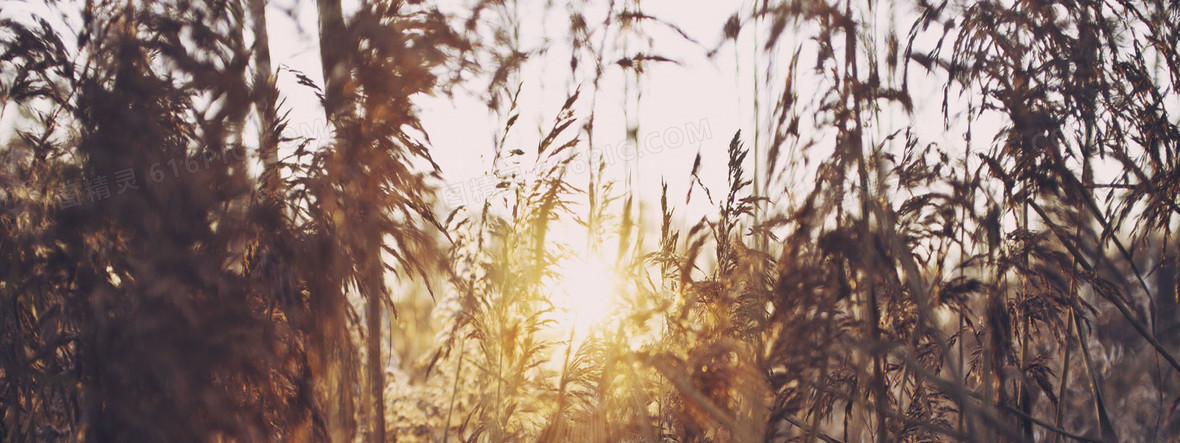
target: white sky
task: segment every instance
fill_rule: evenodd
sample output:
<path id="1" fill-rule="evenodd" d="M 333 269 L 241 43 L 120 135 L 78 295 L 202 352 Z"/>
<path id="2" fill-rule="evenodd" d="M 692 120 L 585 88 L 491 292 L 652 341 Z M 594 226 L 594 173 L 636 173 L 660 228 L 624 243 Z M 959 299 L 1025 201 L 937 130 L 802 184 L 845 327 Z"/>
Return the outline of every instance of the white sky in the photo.
<path id="1" fill-rule="evenodd" d="M 767 54 L 755 53 L 755 29 L 746 25 L 737 44 L 723 42 L 722 29 L 730 15 L 748 16 L 752 0 L 642 0 L 643 12 L 680 27 L 704 48 L 685 42 L 658 24 L 646 23 L 645 28 L 654 38 L 654 50 L 634 41 L 630 49 L 671 56 L 683 64 L 649 64 L 644 74 L 639 116 L 640 151 L 647 154 L 637 160 L 640 179 L 635 188 L 648 201 L 649 218 L 657 208 L 661 179 L 668 180 L 670 201 L 682 206 L 693 158 L 700 148 L 703 160 L 700 174 L 705 184 L 719 193 L 725 186 L 725 147 L 734 132 L 741 128 L 746 146 L 753 148 L 755 68 L 762 77 L 769 62 Z M 432 141 L 433 159 L 442 167 L 444 180 L 452 187 L 463 187 L 470 207 L 485 193 L 472 190 L 492 168 L 493 142 L 502 124 L 499 116 L 489 114 L 481 98 L 457 88 L 455 97 L 420 97 L 421 117 Z M 507 144 L 531 152 L 542 128 L 548 128 L 566 96 L 577 86 L 570 81 L 567 49 L 558 47 L 545 56 L 534 57 L 521 71 L 521 80 L 526 85 L 520 103 L 522 114 Z M 314 2 L 307 0 L 273 0 L 267 10 L 273 67 L 293 67 L 322 84 Z M 940 106 L 943 78 L 932 78 L 922 69 L 910 66 L 910 90 L 916 106 L 914 117 L 899 116 L 892 124 L 898 126 L 915 119 L 923 140 L 941 143 L 947 150 L 961 149 L 962 122 L 949 131 L 943 129 Z M 610 65 L 598 91 L 593 149 L 616 153 L 628 150 L 619 145 L 625 138 L 623 70 Z M 289 118 L 288 134 L 328 137 L 322 110 L 310 89 L 297 84 L 291 73 L 279 72 L 278 83 Z M 558 4 L 550 7 L 548 16 L 541 16 L 549 0 L 520 0 L 522 46 L 524 50 L 543 48 L 548 40 L 564 41 L 566 10 Z M 913 13 L 899 6 L 872 10 L 877 39 L 892 25 L 904 40 Z M 806 85 L 815 57 L 804 50 L 800 62 L 799 96 L 806 102 L 815 88 Z M 694 203 L 678 213 L 690 222 L 713 212 L 694 190 Z M 19 16 L 46 6 L 1 0 L 3 17 Z M 974 143 L 981 147 L 989 144 L 999 121 L 977 122 Z M 758 90 L 763 133 L 767 115 L 778 91 Z M 16 113 L 10 106 L 0 122 L 0 142 L 11 137 Z M 473 0 L 442 0 L 444 11 L 463 13 Z M 686 141 L 674 143 L 677 136 L 692 133 L 711 136 L 698 146 Z M 915 53 L 933 46 L 936 29 L 916 40 Z M 611 163 L 611 177 L 621 178 L 625 167 L 621 159 Z M 614 49 L 607 57 L 607 63 L 620 55 L 618 41 L 606 40 Z M 783 47 L 794 49 L 792 27 L 788 25 Z M 783 53 L 773 64 L 784 71 L 791 54 Z M 593 17 L 601 17 L 601 12 L 587 11 L 591 29 L 602 27 Z M 963 98 L 951 94 L 951 111 L 963 108 Z M 589 104 L 592 86 L 585 84 L 581 102 Z M 705 57 L 705 50 L 716 47 L 721 50 L 712 58 Z M 345 0 L 345 11 L 356 9 L 355 0 Z M 474 94 L 482 93 L 482 84 L 468 86 Z M 878 140 L 893 128 L 878 127 Z M 604 9 L 605 2 L 593 2 L 592 8 Z M 584 182 L 574 170 L 574 183 Z M 55 26 L 61 21 L 46 15 Z M 813 160 L 824 153 L 812 152 Z M 585 139 L 579 149 L 586 150 Z"/>
<path id="2" fill-rule="evenodd" d="M 754 148 L 754 75 L 765 76 L 767 54 L 755 53 L 754 28 L 746 25 L 736 46 L 723 40 L 722 28 L 732 14 L 747 16 L 751 9 L 750 0 L 711 1 L 697 0 L 643 0 L 642 11 L 681 28 L 701 46 L 688 43 L 660 24 L 644 23 L 645 32 L 653 36 L 654 49 L 633 38 L 629 50 L 666 55 L 679 60 L 682 64 L 648 64 L 644 72 L 638 121 L 641 158 L 637 159 L 640 181 L 635 187 L 648 202 L 647 209 L 657 209 L 661 180 L 668 179 L 670 201 L 683 203 L 693 159 L 699 148 L 702 154 L 701 179 L 718 194 L 725 186 L 726 145 L 735 131 L 741 129 L 747 148 Z M 471 84 L 468 93 L 457 88 L 454 97 L 418 97 L 422 121 L 431 138 L 433 158 L 442 167 L 444 180 L 451 186 L 465 187 L 470 201 L 485 194 L 471 191 L 492 168 L 493 141 L 502 125 L 501 117 L 490 114 L 479 95 L 483 85 Z M 568 68 L 569 48 L 555 47 L 550 53 L 533 59 L 523 67 L 520 80 L 526 85 L 520 103 L 522 114 L 507 144 L 532 153 L 542 129 L 547 129 L 567 95 L 575 89 Z M 267 10 L 272 66 L 295 68 L 322 85 L 314 1 L 306 0 L 271 0 Z M 610 177 L 622 179 L 626 166 L 617 154 L 631 149 L 619 145 L 626 139 L 624 71 L 610 64 L 597 92 L 594 149 L 608 152 Z M 296 83 L 295 75 L 279 70 L 278 86 L 284 102 L 281 111 L 290 111 L 288 134 L 328 139 L 329 134 L 322 110 L 311 90 Z M 559 5 L 550 6 L 548 16 L 540 17 L 550 0 L 520 0 L 522 49 L 533 50 L 547 46 L 547 41 L 564 41 L 569 12 Z M 16 17 L 32 11 L 56 24 L 61 23 L 56 17 L 35 12 L 46 6 L 0 0 L 5 10 L 0 16 Z M 763 128 L 777 92 L 760 85 L 759 99 Z M 911 88 L 921 92 L 923 83 L 931 84 L 930 93 L 940 93 L 941 79 L 921 80 L 925 73 L 912 71 Z M 694 204 L 685 211 L 690 221 L 712 212 L 694 190 Z M 586 12 L 591 29 L 599 28 L 605 2 L 594 2 Z M 9 108 L 0 124 L 1 139 L 11 138 L 16 112 Z M 441 0 L 443 10 L 463 14 L 472 0 Z M 917 111 L 939 121 L 938 100 L 914 100 L 929 108 Z M 608 47 L 607 64 L 621 56 L 619 41 L 613 37 L 605 41 Z M 593 86 L 584 83 L 579 117 L 585 117 Z M 710 137 L 699 144 L 676 140 L 681 136 L 702 135 Z M 809 71 L 815 55 L 803 53 L 799 67 Z M 585 168 L 577 168 L 573 175 L 574 183 L 585 183 Z M 780 54 L 774 64 L 784 70 L 791 54 Z M 345 0 L 345 13 L 356 8 L 356 0 Z M 811 91 L 804 85 L 798 92 L 805 101 Z M 720 48 L 715 57 L 707 58 L 706 49 Z M 881 21 L 889 20 L 882 8 L 876 8 Z M 77 27 L 79 18 L 66 19 Z M 580 151 L 588 149 L 584 139 Z M 895 20 L 905 27 L 907 20 Z"/>
<path id="3" fill-rule="evenodd" d="M 637 187 L 657 209 L 661 177 L 668 176 L 670 200 L 683 202 L 689 172 L 698 147 L 685 142 L 675 143 L 679 135 L 691 132 L 712 137 L 701 146 L 703 158 L 702 179 L 719 188 L 725 185 L 725 146 L 738 128 L 748 135 L 753 130 L 750 103 L 743 103 L 735 76 L 733 45 L 726 43 L 714 59 L 706 58 L 704 49 L 669 38 L 660 38 L 655 52 L 678 58 L 684 65 L 649 65 L 644 75 L 639 124 L 640 148 L 648 154 L 638 160 L 641 181 Z M 431 137 L 433 158 L 442 167 L 444 180 L 451 186 L 477 187 L 481 177 L 492 169 L 493 143 L 502 123 L 498 116 L 490 114 L 479 96 L 481 85 L 471 85 L 471 94 L 457 89 L 454 97 L 419 97 L 423 124 Z M 576 87 L 569 82 L 568 51 L 556 47 L 548 56 L 537 58 L 525 65 L 522 73 L 521 116 L 514 129 L 517 144 L 527 152 L 534 150 L 540 128 L 548 129 L 565 98 Z M 285 65 L 299 70 L 318 82 L 321 78 L 313 2 L 303 1 L 293 20 L 287 12 L 292 2 L 277 0 L 267 9 L 273 66 Z M 644 0 L 642 11 L 677 25 L 704 46 L 712 48 L 722 40 L 721 30 L 728 17 L 749 3 L 717 1 Z M 600 86 L 597 102 L 594 149 L 620 153 L 620 142 L 625 141 L 624 98 L 621 70 L 612 66 Z M 325 135 L 323 114 L 311 91 L 296 84 L 293 75 L 280 73 L 279 86 L 291 112 L 289 130 L 298 135 Z M 542 48 L 545 34 L 561 39 L 566 25 L 552 19 L 566 13 L 556 6 L 547 20 L 522 18 L 522 49 Z M 520 1 L 521 11 L 538 11 L 545 1 Z M 591 85 L 582 86 L 582 103 L 589 104 Z M 609 166 L 620 179 L 624 166 L 620 160 Z M 455 11 L 460 2 L 445 2 L 444 10 Z M 744 87 L 748 89 L 749 73 L 743 65 Z M 669 32 L 655 31 L 662 37 L 671 37 Z M 540 12 L 522 12 L 526 17 Z"/>

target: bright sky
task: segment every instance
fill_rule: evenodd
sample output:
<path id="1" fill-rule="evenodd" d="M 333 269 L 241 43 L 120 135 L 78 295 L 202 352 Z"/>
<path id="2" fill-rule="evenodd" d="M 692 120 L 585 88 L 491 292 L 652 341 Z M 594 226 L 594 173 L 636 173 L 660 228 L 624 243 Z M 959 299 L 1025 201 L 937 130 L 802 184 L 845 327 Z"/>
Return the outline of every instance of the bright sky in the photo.
<path id="1" fill-rule="evenodd" d="M 638 116 L 639 183 L 634 186 L 648 203 L 647 208 L 655 211 L 663 178 L 668 180 L 670 201 L 682 203 L 689 184 L 688 175 L 698 148 L 702 155 L 701 179 L 719 193 L 725 186 L 726 145 L 736 130 L 741 129 L 747 148 L 753 148 L 755 76 L 764 77 L 769 60 L 765 53 L 755 54 L 755 33 L 765 34 L 766 28 L 745 27 L 736 45 L 723 39 L 722 28 L 731 15 L 749 16 L 751 0 L 712 1 L 696 0 L 643 0 L 643 12 L 678 27 L 699 44 L 689 43 L 664 26 L 648 22 L 643 24 L 645 33 L 651 36 L 655 48 L 632 36 L 629 51 L 664 55 L 678 60 L 680 64 L 648 64 L 643 75 Z M 483 93 L 481 84 L 471 84 L 466 91 L 456 88 L 454 97 L 419 97 L 420 115 L 432 141 L 434 160 L 441 165 L 448 188 L 447 203 L 475 206 L 489 193 L 485 175 L 492 170 L 493 142 L 503 122 L 500 116 L 490 114 L 478 94 Z M 311 0 L 271 0 L 267 12 L 273 66 L 279 70 L 278 85 L 284 100 L 282 111 L 290 111 L 288 134 L 329 140 L 330 134 L 314 92 L 296 82 L 295 76 L 282 68 L 294 68 L 321 84 L 315 5 Z M 576 88 L 568 71 L 568 47 L 552 47 L 551 51 L 536 56 L 522 68 L 521 115 L 507 144 L 531 153 L 543 129 L 549 128 L 566 96 Z M 624 71 L 613 65 L 608 68 L 596 95 L 594 146 L 580 145 L 581 153 L 591 148 L 606 154 L 609 177 L 622 179 L 632 147 L 626 145 L 625 109 L 635 110 L 626 103 Z M 519 0 L 521 48 L 529 52 L 564 42 L 569 12 L 560 5 L 549 6 L 547 15 L 541 16 L 550 0 Z M 941 94 L 941 79 L 925 78 L 926 73 L 913 70 L 910 85 L 923 118 L 937 122 L 940 101 L 917 98 L 923 94 Z M 713 212 L 705 200 L 694 195 L 694 202 L 677 214 L 692 222 Z M 6 7 L 0 16 L 15 17 L 45 6 L 1 1 Z M 762 87 L 758 91 L 763 131 L 775 92 Z M 472 0 L 441 0 L 441 8 L 448 13 L 466 15 Z M 593 2 L 586 13 L 592 29 L 599 28 L 606 2 Z M 621 56 L 621 41 L 612 34 L 608 40 L 607 64 Z M 891 16 L 893 8 L 875 8 L 878 24 L 909 22 Z M 0 123 L 0 131 L 10 137 L 15 113 L 10 109 Z M 574 184 L 585 184 L 587 168 L 575 166 L 569 175 Z M 586 116 L 592 85 L 584 84 L 579 116 Z M 815 55 L 802 53 L 800 67 L 809 72 Z M 791 54 L 779 54 L 775 64 L 782 72 Z M 799 93 L 804 101 L 812 91 L 803 79 Z M 346 14 L 357 7 L 355 0 L 344 0 Z M 711 59 L 704 54 L 712 48 L 720 49 Z M 79 18 L 66 19 L 76 28 Z M 942 128 L 932 124 L 927 129 L 936 132 Z M 45 15 L 57 27 L 58 18 Z M 786 39 L 794 39 L 789 26 Z M 765 150 L 765 134 L 760 149 Z"/>
<path id="2" fill-rule="evenodd" d="M 732 43 L 726 43 L 712 60 L 704 52 L 722 42 L 721 29 L 730 15 L 751 5 L 734 2 L 659 0 L 644 0 L 643 11 L 677 25 L 705 48 L 673 38 L 670 32 L 655 25 L 648 25 L 657 37 L 655 52 L 677 58 L 683 65 L 649 66 L 644 75 L 639 118 L 640 182 L 636 188 L 651 202 L 658 202 L 661 178 L 668 177 L 671 199 L 683 201 L 693 160 L 699 146 L 703 156 L 702 179 L 711 186 L 725 186 L 725 146 L 738 128 L 748 135 L 753 130 L 752 105 L 741 101 L 751 93 L 739 93 Z M 465 191 L 464 202 L 471 205 L 487 195 L 484 175 L 492 169 L 493 140 L 502 124 L 499 116 L 490 114 L 480 97 L 480 85 L 472 85 L 468 91 L 455 90 L 455 97 L 420 97 L 421 117 L 432 142 L 434 159 L 442 168 L 447 186 Z M 558 47 L 526 64 L 521 75 L 525 87 L 520 98 L 522 114 L 516 125 L 514 137 L 522 148 L 534 148 L 541 128 L 548 129 L 567 95 L 578 86 L 570 83 L 567 52 Z M 299 14 L 289 14 L 294 1 L 275 0 L 267 11 L 273 66 L 285 65 L 299 70 L 318 82 L 321 78 L 313 2 L 299 1 Z M 633 149 L 621 145 L 626 139 L 624 113 L 624 82 L 620 68 L 609 69 L 598 91 L 594 149 L 607 153 L 608 167 L 621 179 L 625 161 L 619 154 Z M 323 115 L 311 91 L 297 84 L 293 75 L 280 73 L 279 84 L 291 113 L 289 130 L 298 135 L 327 136 Z M 567 27 L 562 9 L 554 9 L 548 18 L 522 17 L 521 37 L 523 50 L 546 47 L 545 36 L 560 40 Z M 520 6 L 521 14 L 539 16 L 545 1 L 523 0 Z M 463 1 L 443 2 L 445 11 L 461 11 Z M 742 71 L 742 88 L 749 89 L 750 73 L 745 62 Z M 572 170 L 576 183 L 585 183 L 585 167 Z M 743 60 L 749 60 L 753 42 L 745 42 Z M 583 102 L 589 104 L 591 86 L 582 87 Z"/>
<path id="3" fill-rule="evenodd" d="M 763 133 L 759 148 L 765 151 L 767 116 L 779 91 L 767 91 L 765 77 L 771 56 L 755 51 L 768 26 L 745 26 L 736 45 L 723 39 L 722 28 L 731 15 L 749 16 L 752 0 L 643 0 L 643 12 L 677 26 L 698 43 L 689 43 L 664 26 L 649 22 L 642 24 L 654 47 L 632 36 L 629 51 L 664 55 L 678 60 L 680 64 L 648 64 L 643 75 L 638 116 L 639 159 L 634 160 L 640 180 L 634 187 L 647 202 L 648 220 L 655 216 L 662 179 L 668 181 L 670 200 L 677 204 L 680 222 L 692 223 L 703 216 L 716 214 L 701 193 L 694 192 L 694 201 L 685 207 L 683 197 L 690 183 L 688 175 L 698 148 L 702 156 L 701 180 L 717 193 L 726 187 L 725 147 L 735 131 L 741 129 L 747 148 L 753 148 L 755 77 L 762 78 L 757 94 Z M 441 198 L 449 205 L 477 206 L 490 190 L 494 140 L 502 126 L 502 117 L 489 113 L 481 97 L 483 85 L 477 82 L 455 90 L 455 97 L 419 97 L 420 115 L 432 142 L 432 152 L 447 185 Z M 556 45 L 565 41 L 569 11 L 559 4 L 545 8 L 553 0 L 519 0 L 521 50 L 552 49 L 534 56 L 519 72 L 524 86 L 520 101 L 521 113 L 507 146 L 532 153 L 542 130 L 549 128 L 563 101 L 577 87 L 569 72 L 569 48 Z M 272 0 L 267 10 L 273 67 L 280 69 L 278 83 L 289 118 L 288 134 L 330 140 L 330 133 L 314 93 L 282 67 L 297 69 L 322 85 L 314 1 L 307 0 Z M 590 149 L 606 154 L 610 178 L 623 179 L 632 147 L 625 146 L 626 112 L 636 112 L 625 100 L 625 72 L 611 64 L 597 90 L 593 146 L 579 144 L 580 153 Z M 941 111 L 943 78 L 932 77 L 922 69 L 911 65 L 909 83 L 916 107 L 913 118 L 924 141 L 939 142 L 947 150 L 962 149 L 963 120 L 952 122 L 952 131 L 943 130 Z M 902 6 L 874 9 L 869 17 L 879 40 L 892 25 L 904 39 L 913 14 Z M 814 56 L 804 44 L 797 84 L 801 101 L 813 99 Z M 0 17 L 20 17 L 30 12 L 46 17 L 55 27 L 63 22 L 53 15 L 35 13 L 46 6 L 0 0 Z M 980 148 L 991 143 L 998 120 L 976 121 L 973 143 Z M 0 142 L 10 139 L 17 112 L 9 108 L 0 119 Z M 465 16 L 472 0 L 440 0 L 443 11 Z M 592 29 L 600 28 L 605 2 L 593 2 L 586 13 Z M 929 50 L 939 31 L 932 29 L 916 38 L 914 52 Z M 613 34 L 607 40 L 607 64 L 621 56 L 622 42 Z M 884 119 L 896 128 L 877 127 L 876 141 L 912 118 L 898 114 L 898 119 Z M 580 187 L 586 183 L 586 167 L 576 164 L 567 178 Z M 790 57 L 790 53 L 778 53 L 774 62 L 777 86 Z M 579 117 L 586 117 L 593 87 L 584 83 Z M 952 113 L 963 108 L 967 99 L 952 92 L 949 98 Z M 783 38 L 787 51 L 796 47 L 790 24 Z M 356 0 L 345 0 L 345 12 L 356 9 Z M 75 28 L 81 19 L 72 16 L 65 26 Z M 811 152 L 812 168 L 824 152 Z M 711 59 L 705 53 L 714 47 L 720 49 Z M 782 193 L 771 192 L 771 197 L 782 198 Z"/>

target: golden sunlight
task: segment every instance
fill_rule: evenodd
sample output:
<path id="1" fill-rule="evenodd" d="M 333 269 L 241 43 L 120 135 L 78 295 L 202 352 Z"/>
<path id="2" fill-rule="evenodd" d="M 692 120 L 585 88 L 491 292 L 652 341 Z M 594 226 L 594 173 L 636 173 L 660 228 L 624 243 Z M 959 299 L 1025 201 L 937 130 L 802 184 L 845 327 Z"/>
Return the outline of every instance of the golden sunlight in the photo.
<path id="1" fill-rule="evenodd" d="M 573 258 L 561 262 L 557 267 L 557 274 L 551 284 L 551 300 L 556 310 L 557 322 L 568 332 L 573 331 L 575 341 L 579 342 L 587 337 L 593 327 L 604 322 L 616 309 L 618 297 L 616 293 L 618 278 L 614 269 L 604 258 L 595 256 Z"/>

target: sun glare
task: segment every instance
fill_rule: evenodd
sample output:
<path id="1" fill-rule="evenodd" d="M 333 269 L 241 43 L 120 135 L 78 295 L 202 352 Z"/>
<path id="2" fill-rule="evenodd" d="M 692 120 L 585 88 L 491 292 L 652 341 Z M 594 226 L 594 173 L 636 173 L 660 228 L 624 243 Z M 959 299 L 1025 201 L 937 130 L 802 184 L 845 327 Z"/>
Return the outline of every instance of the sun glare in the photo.
<path id="1" fill-rule="evenodd" d="M 559 264 L 551 299 L 558 311 L 559 323 L 573 330 L 577 342 L 585 338 L 594 326 L 602 323 L 614 310 L 616 302 L 617 276 L 612 267 L 605 259 L 596 258 L 578 258 L 565 261 Z"/>

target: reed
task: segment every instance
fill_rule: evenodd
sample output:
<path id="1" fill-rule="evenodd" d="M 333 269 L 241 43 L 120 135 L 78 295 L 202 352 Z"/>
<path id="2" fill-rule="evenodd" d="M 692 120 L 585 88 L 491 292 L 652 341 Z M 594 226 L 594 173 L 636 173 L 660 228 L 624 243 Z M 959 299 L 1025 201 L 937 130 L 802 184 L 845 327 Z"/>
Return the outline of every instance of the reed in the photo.
<path id="1" fill-rule="evenodd" d="M 714 36 L 692 36 L 639 2 L 546 2 L 545 15 L 568 17 L 565 102 L 537 110 L 542 86 L 526 74 L 554 50 L 526 46 L 523 13 L 534 3 L 478 0 L 448 13 L 432 2 L 315 1 L 318 27 L 306 32 L 320 43 L 321 79 L 271 63 L 266 22 L 280 10 L 259 0 L 102 1 L 0 14 L 0 119 L 16 122 L 0 149 L 0 440 L 587 441 L 1156 441 L 1178 436 L 1180 264 L 1172 231 L 1180 215 L 1180 131 L 1175 116 L 1180 75 L 1180 10 L 1166 1 L 970 2 L 759 1 L 741 5 Z M 754 45 L 755 63 L 735 71 L 751 82 L 752 131 L 701 145 L 691 169 L 663 176 L 658 207 L 642 163 L 615 165 L 586 153 L 601 140 L 603 102 L 625 102 L 624 131 L 639 155 L 640 106 L 658 67 L 688 69 L 689 55 L 661 51 L 675 42 L 719 63 L 744 37 Z M 443 208 L 440 170 L 418 107 L 424 94 L 446 97 L 458 90 L 481 97 L 498 124 L 489 147 L 491 195 L 457 208 Z M 587 293 L 613 303 L 592 326 L 559 320 L 581 308 L 560 302 L 571 265 L 602 258 L 609 262 Z M 330 141 L 294 135 L 287 96 L 314 93 L 333 132 Z M 711 158 L 724 158 L 724 186 L 704 181 Z M 693 205 L 713 208 L 700 219 L 684 219 Z M 282 76 L 295 78 L 298 90 L 280 88 Z M 610 78 L 623 79 L 625 92 L 609 90 Z M 684 195 L 669 195 L 669 183 L 684 185 Z"/>

